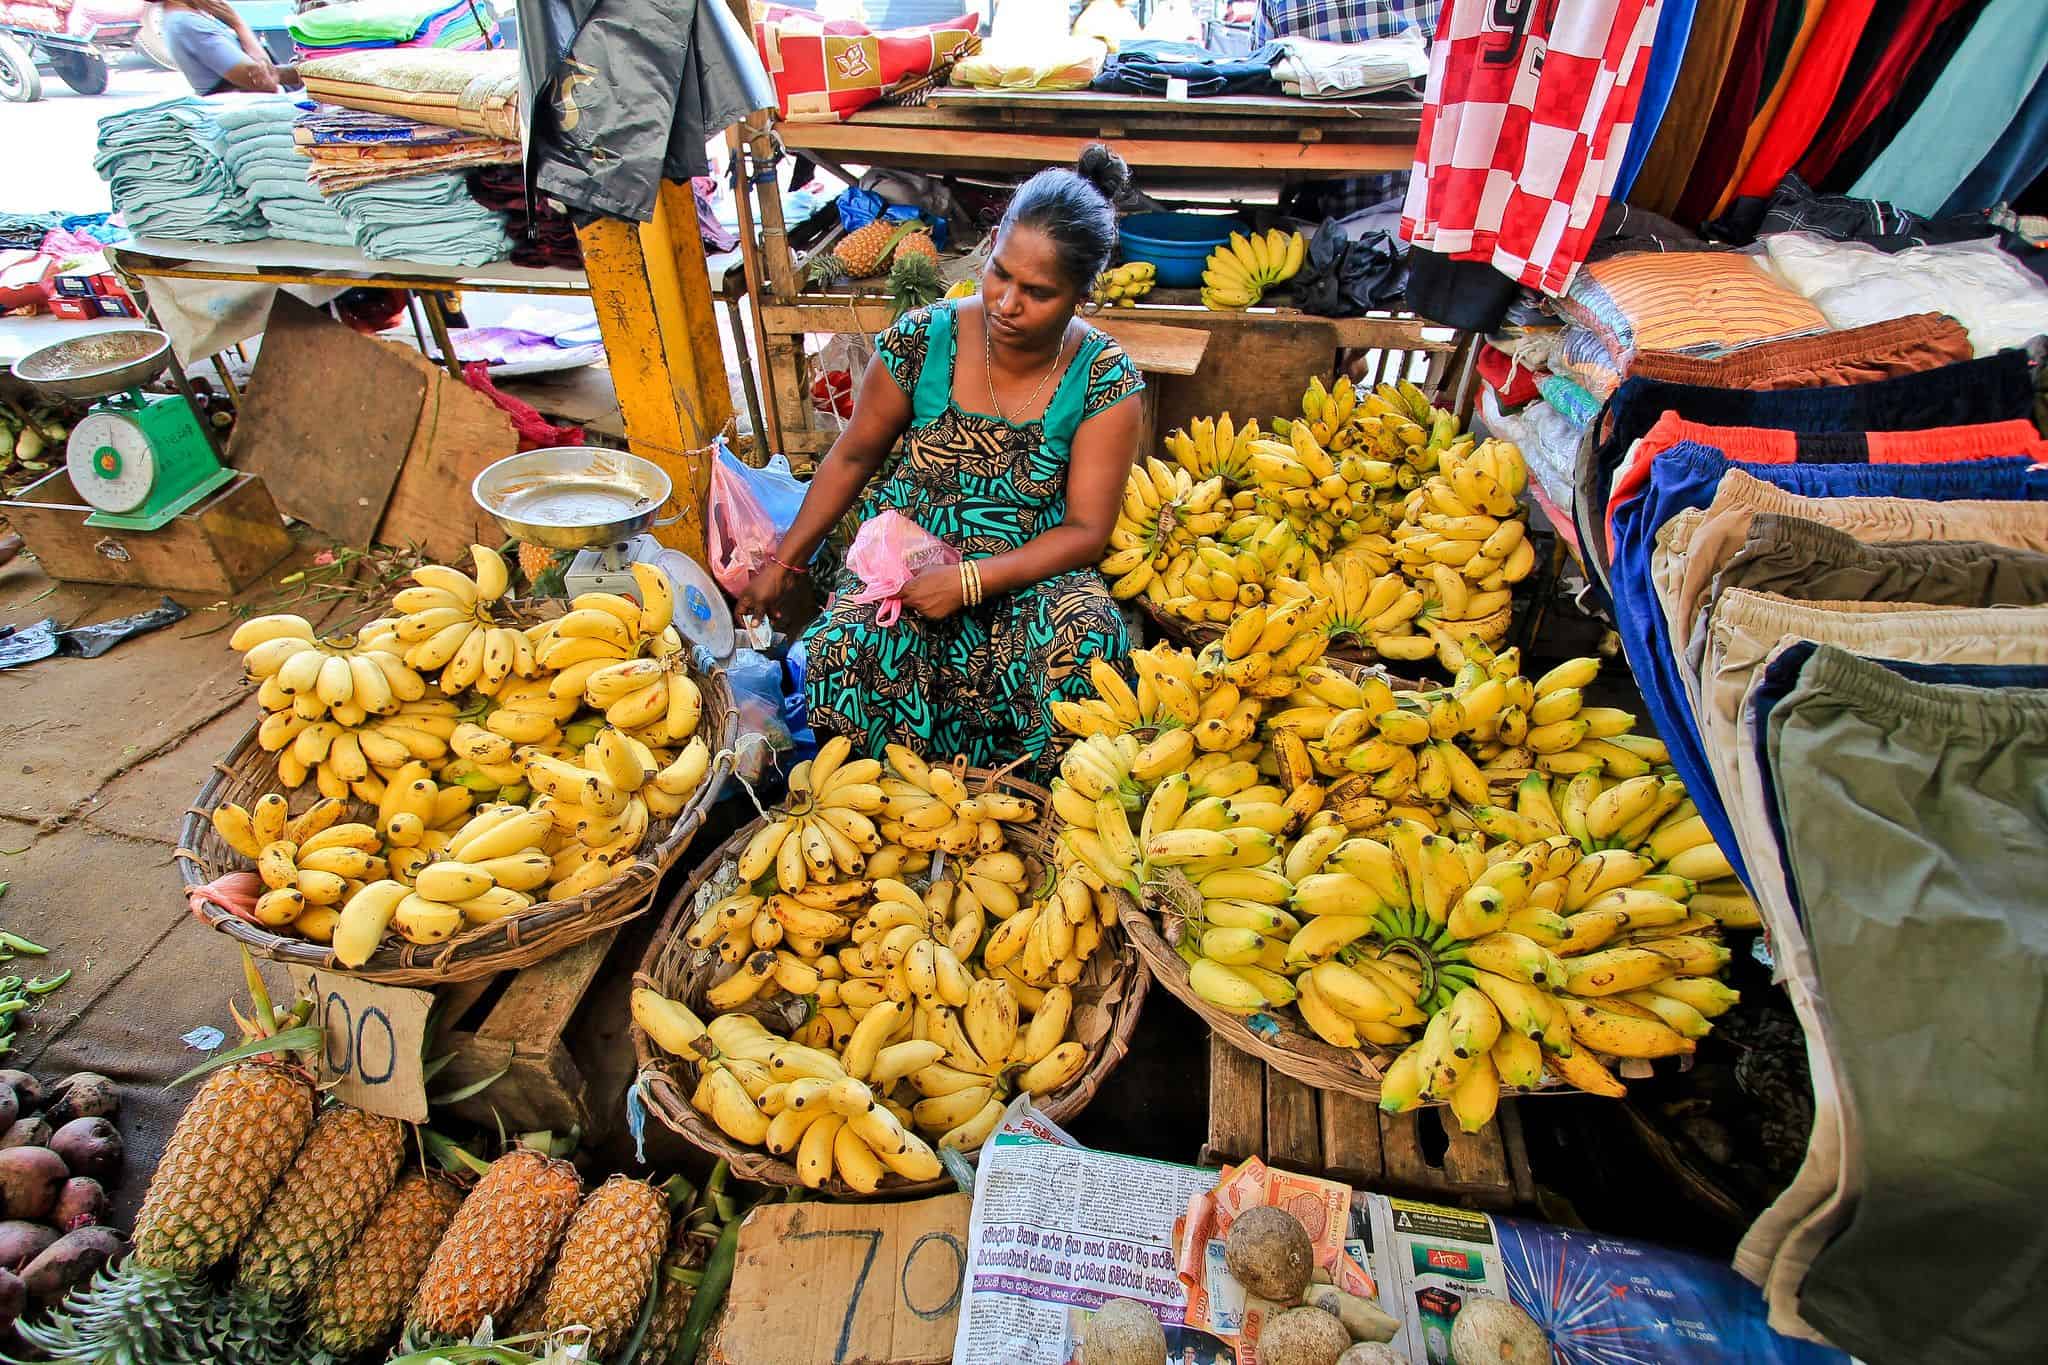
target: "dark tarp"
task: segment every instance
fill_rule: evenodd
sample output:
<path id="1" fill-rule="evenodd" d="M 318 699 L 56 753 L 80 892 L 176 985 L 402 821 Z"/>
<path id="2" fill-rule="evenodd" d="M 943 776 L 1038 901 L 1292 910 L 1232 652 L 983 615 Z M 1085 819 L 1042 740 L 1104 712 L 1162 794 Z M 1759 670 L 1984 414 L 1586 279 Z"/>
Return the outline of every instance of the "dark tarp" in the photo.
<path id="1" fill-rule="evenodd" d="M 745 30 L 722 0 L 518 0 L 524 85 L 529 97 L 527 168 L 531 189 L 561 199 L 578 218 L 595 215 L 640 221 L 651 219 L 660 183 L 708 173 L 705 141 L 756 111 L 775 107 L 774 88 Z"/>

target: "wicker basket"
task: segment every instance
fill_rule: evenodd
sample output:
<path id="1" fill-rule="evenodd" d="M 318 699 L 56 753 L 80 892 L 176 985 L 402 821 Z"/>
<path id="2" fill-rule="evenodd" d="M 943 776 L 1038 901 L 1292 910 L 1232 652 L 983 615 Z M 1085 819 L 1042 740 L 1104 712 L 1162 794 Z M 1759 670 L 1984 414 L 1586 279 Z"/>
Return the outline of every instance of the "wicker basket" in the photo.
<path id="1" fill-rule="evenodd" d="M 1071 1033 L 1089 1049 L 1089 1064 L 1068 1086 L 1038 1099 L 1038 1107 L 1055 1122 L 1065 1122 L 1083 1110 L 1127 1053 L 1150 980 L 1129 942 L 1112 929 L 1076 986 Z M 720 975 L 715 954 L 693 952 L 683 936 L 701 904 L 723 893 L 726 870 L 764 822 L 756 819 L 710 853 L 668 907 L 635 981 L 704 1014 L 703 995 Z M 736 1143 L 687 1102 L 696 1080 L 696 1066 L 657 1047 L 643 1029 L 633 1026 L 641 1095 L 652 1114 L 694 1146 L 728 1161 L 735 1175 L 757 1182 L 792 1187 L 801 1185 L 794 1165 L 761 1149 Z M 1047 790 L 1019 779 L 983 769 L 962 768 L 971 790 L 1003 789 L 1038 803 L 1038 821 L 1008 826 L 1010 848 L 1042 868 L 1047 865 L 1056 821 Z M 951 1178 L 914 1182 L 890 1173 L 872 1195 L 862 1195 L 834 1177 L 822 1189 L 837 1199 L 896 1198 L 925 1195 L 953 1188 Z"/>
<path id="2" fill-rule="evenodd" d="M 722 676 L 693 674 L 704 699 L 699 732 L 715 753 L 704 780 L 676 817 L 654 822 L 641 852 L 622 874 L 586 895 L 570 900 L 544 902 L 432 945 L 384 942 L 360 968 L 338 965 L 329 947 L 245 921 L 203 898 L 191 898 L 195 915 L 261 957 L 393 985 L 423 987 L 466 981 L 531 965 L 643 913 L 651 904 L 662 874 L 679 859 L 715 804 L 732 769 L 739 722 L 730 690 Z M 247 807 L 269 792 L 291 796 L 278 779 L 274 756 L 258 744 L 258 724 L 252 724 L 215 768 L 183 822 L 176 857 L 187 890 L 249 865 L 212 827 L 211 812 L 227 801 Z M 354 805 L 344 819 L 362 818 L 367 808 Z M 308 795 L 297 805 L 311 805 L 311 786 L 299 789 Z"/>

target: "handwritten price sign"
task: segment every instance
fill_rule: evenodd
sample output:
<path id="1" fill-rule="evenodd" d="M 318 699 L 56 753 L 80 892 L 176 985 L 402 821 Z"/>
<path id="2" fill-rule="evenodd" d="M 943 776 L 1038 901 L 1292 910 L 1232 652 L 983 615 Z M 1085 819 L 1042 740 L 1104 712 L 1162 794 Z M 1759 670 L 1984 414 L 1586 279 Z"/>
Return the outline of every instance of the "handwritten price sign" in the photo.
<path id="1" fill-rule="evenodd" d="M 316 1002 L 312 1022 L 322 1029 L 325 1043 L 317 1060 L 318 1079 L 342 1100 L 370 1112 L 410 1122 L 423 1122 L 429 1114 L 422 1065 L 426 1026 L 434 997 L 428 992 L 382 985 L 296 966 L 287 969 L 298 994 Z"/>

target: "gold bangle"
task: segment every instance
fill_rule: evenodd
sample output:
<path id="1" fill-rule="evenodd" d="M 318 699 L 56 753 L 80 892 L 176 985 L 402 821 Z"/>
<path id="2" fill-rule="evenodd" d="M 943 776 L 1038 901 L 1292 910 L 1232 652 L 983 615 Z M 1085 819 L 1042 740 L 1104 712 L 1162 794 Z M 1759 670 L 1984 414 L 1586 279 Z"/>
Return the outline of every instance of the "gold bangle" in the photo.
<path id="1" fill-rule="evenodd" d="M 969 560 L 974 592 L 974 603 L 977 607 L 982 604 L 985 598 L 985 591 L 979 573 L 978 563 Z"/>
<path id="2" fill-rule="evenodd" d="M 973 607 L 980 605 L 983 600 L 984 595 L 977 564 L 971 560 L 963 560 L 960 565 L 963 585 L 963 597 L 966 606 Z"/>
<path id="3" fill-rule="evenodd" d="M 968 564 L 963 560 L 957 565 L 957 571 L 963 607 L 972 607 L 972 593 L 969 578 Z"/>

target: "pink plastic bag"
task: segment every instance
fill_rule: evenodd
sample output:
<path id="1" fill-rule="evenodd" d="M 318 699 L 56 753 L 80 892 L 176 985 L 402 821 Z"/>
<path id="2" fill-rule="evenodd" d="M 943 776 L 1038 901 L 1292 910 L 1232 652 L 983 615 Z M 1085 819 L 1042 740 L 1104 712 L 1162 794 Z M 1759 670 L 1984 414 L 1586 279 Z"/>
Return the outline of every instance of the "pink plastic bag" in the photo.
<path id="1" fill-rule="evenodd" d="M 863 591 L 847 600 L 854 603 L 883 602 L 876 614 L 876 625 L 888 627 L 901 617 L 900 591 L 924 569 L 956 564 L 963 558 L 960 551 L 894 510 L 887 510 L 862 525 L 847 553 L 845 562 L 864 583 Z"/>
<path id="2" fill-rule="evenodd" d="M 780 538 L 776 525 L 746 482 L 728 468 L 724 459 L 714 457 L 708 499 L 707 548 L 712 573 L 719 584 L 736 597 L 742 593 L 760 567 L 774 554 Z"/>

